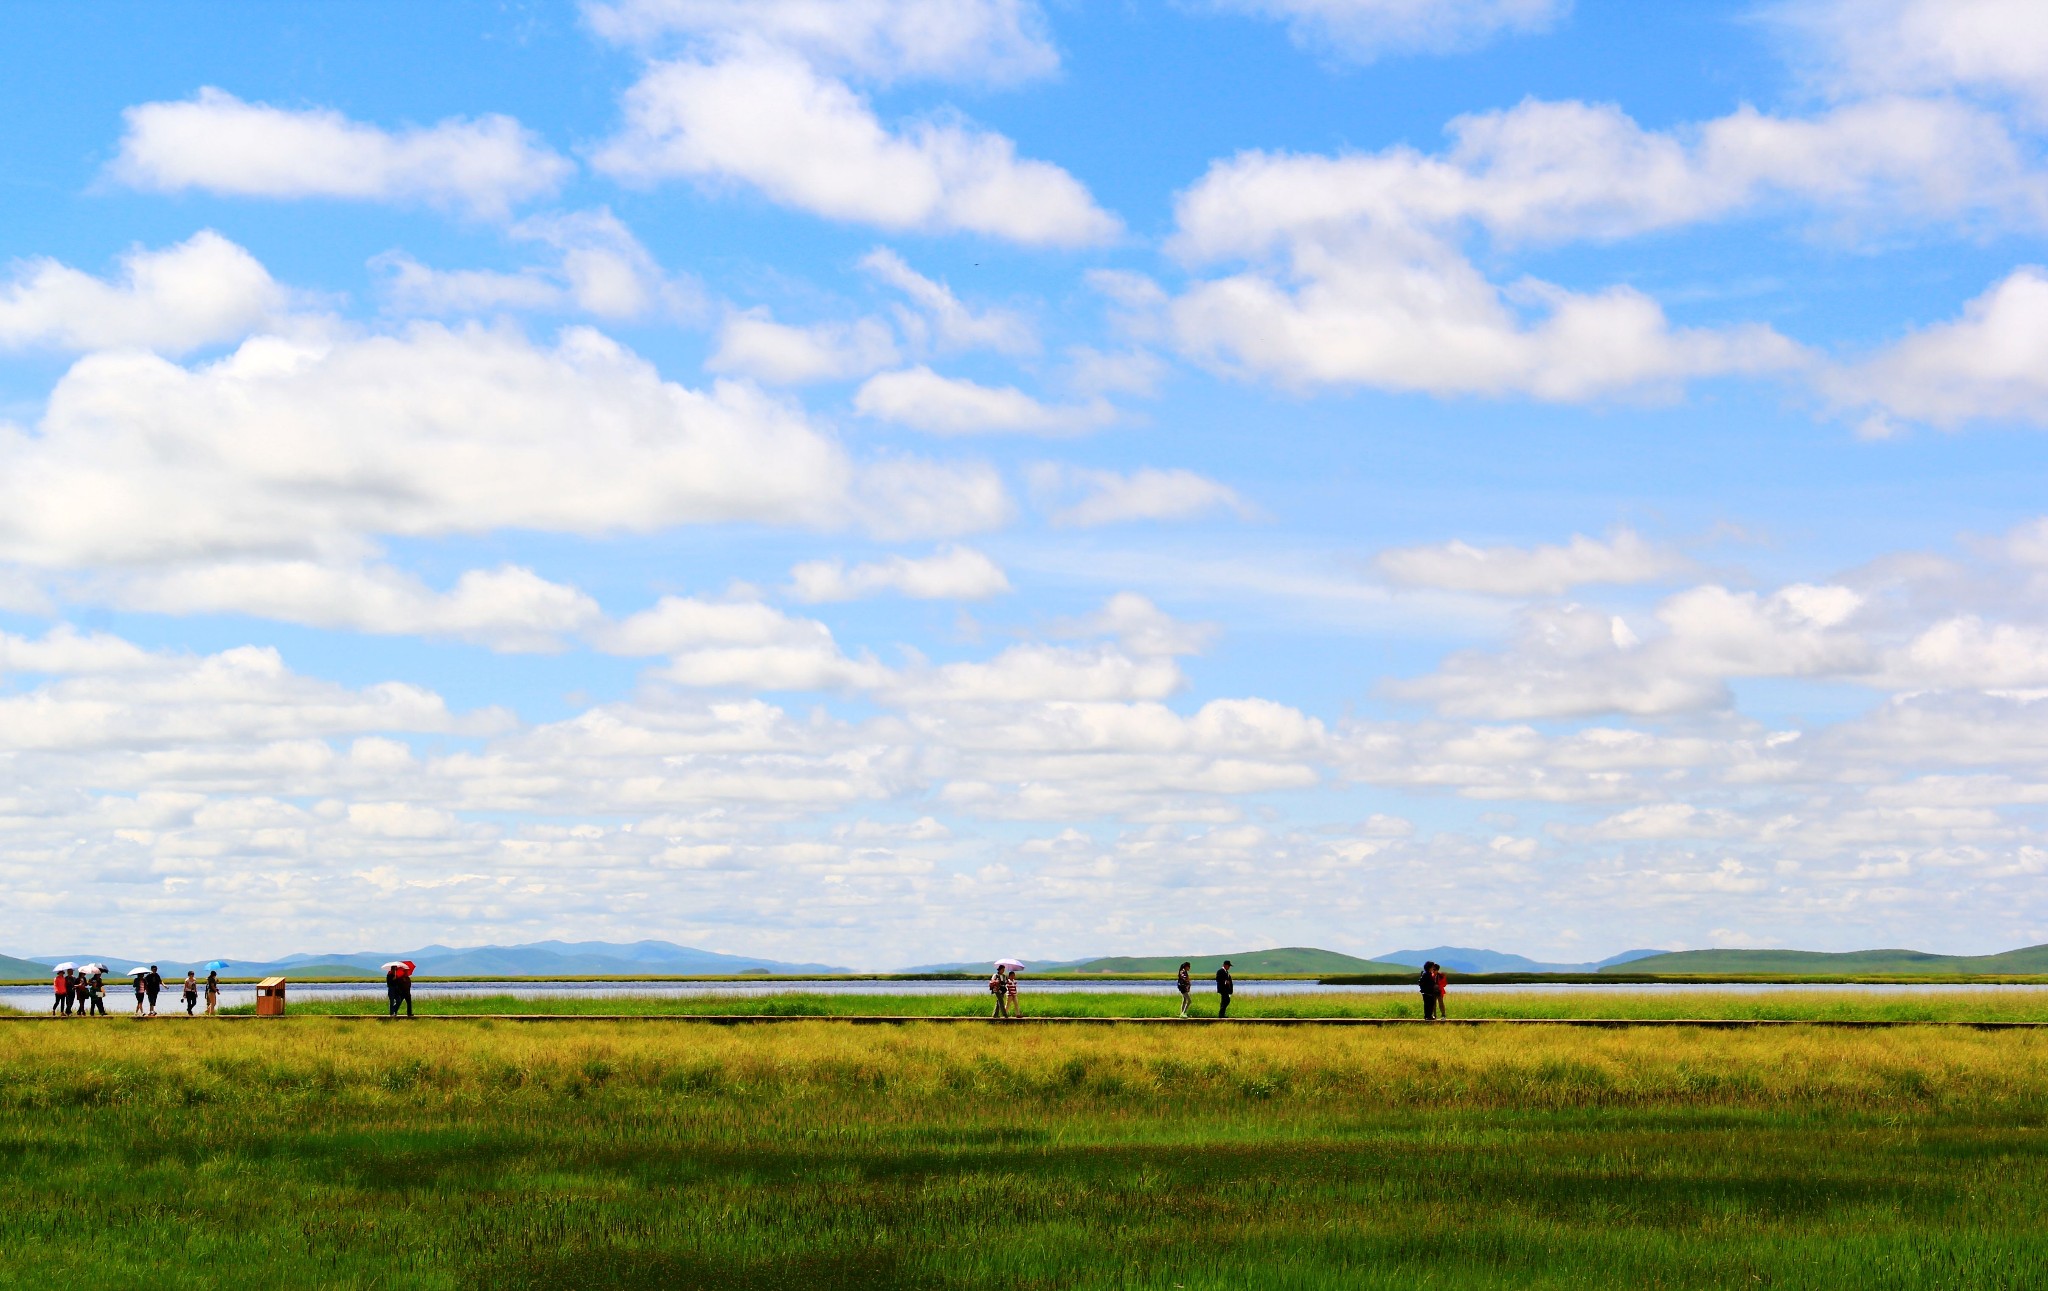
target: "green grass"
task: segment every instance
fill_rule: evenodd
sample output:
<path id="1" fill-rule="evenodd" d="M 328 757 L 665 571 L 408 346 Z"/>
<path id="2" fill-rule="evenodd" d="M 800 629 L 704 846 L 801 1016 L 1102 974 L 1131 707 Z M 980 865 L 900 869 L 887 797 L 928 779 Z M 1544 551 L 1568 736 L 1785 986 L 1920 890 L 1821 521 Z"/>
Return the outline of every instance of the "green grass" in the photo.
<path id="1" fill-rule="evenodd" d="M 56 1287 L 964 1288 L 2037 1287 L 2048 1283 L 2048 1037 L 2029 1032 L 1741 1032 L 1046 1030 L 990 1028 L 654 1028 L 617 1024 L 421 1027 L 313 1017 L 295 1025 L 0 1026 L 0 1287 Z"/>
<path id="2" fill-rule="evenodd" d="M 1803 1021 L 2048 1021 L 2048 989 L 1892 993 L 1819 989 L 1755 993 L 1707 990 L 1508 992 L 1454 989 L 1448 1002 L 1454 1016 L 1479 1018 L 1763 1019 Z M 993 1001 L 985 993 L 884 995 L 789 992 L 696 996 L 529 997 L 510 994 L 461 998 L 417 995 L 415 1010 L 434 1014 L 665 1015 L 745 1014 L 783 1016 L 987 1016 Z M 1419 996 L 1409 993 L 1344 993 L 1237 996 L 1232 1017 L 1419 1017 Z M 1019 1000 L 1030 1017 L 1169 1017 L 1178 1013 L 1177 995 L 1106 992 L 1032 993 L 1027 985 Z M 381 997 L 352 1000 L 298 1000 L 288 1004 L 291 1014 L 382 1016 L 386 1005 Z M 1195 995 L 1197 1015 L 1214 1017 L 1217 998 L 1211 993 Z M 251 1005 L 227 1012 L 253 1013 Z"/>

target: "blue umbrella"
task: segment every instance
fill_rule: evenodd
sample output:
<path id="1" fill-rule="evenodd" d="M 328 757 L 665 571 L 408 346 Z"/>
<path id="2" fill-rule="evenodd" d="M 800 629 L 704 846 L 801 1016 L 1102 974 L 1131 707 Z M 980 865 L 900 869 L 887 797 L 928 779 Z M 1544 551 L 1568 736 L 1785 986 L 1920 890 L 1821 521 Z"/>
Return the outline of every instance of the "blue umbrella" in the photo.
<path id="1" fill-rule="evenodd" d="M 222 960 L 212 960 L 203 966 L 208 971 L 216 971 L 228 969 L 232 966 L 226 961 Z"/>

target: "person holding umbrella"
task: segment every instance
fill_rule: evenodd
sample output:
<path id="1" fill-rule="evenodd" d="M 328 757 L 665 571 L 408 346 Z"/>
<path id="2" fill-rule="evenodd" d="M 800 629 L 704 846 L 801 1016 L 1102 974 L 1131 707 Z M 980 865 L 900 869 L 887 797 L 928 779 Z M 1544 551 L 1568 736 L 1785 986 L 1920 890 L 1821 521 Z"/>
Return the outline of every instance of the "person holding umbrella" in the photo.
<path id="1" fill-rule="evenodd" d="M 999 1010 L 1007 1006 L 1007 1014 L 1013 1019 L 1022 1018 L 1018 1002 L 1018 987 L 1017 974 L 1026 967 L 1024 963 L 1013 958 L 1007 958 L 996 962 L 996 969 L 1001 978 L 1002 990 L 998 1005 Z"/>
<path id="2" fill-rule="evenodd" d="M 215 960 L 207 964 L 208 973 L 205 983 L 206 1014 L 210 1016 L 217 1015 L 219 992 L 219 971 L 231 966 L 225 961 Z"/>
<path id="3" fill-rule="evenodd" d="M 103 1017 L 107 1016 L 104 1000 L 104 985 L 103 976 L 107 969 L 106 965 L 92 965 L 88 984 L 88 996 L 92 1015 Z"/>
<path id="4" fill-rule="evenodd" d="M 144 1011 L 144 989 L 143 980 L 149 970 L 144 967 L 137 967 L 128 971 L 132 981 L 135 1001 L 134 1015 L 138 1017 L 142 1016 Z"/>
<path id="5" fill-rule="evenodd" d="M 156 1002 L 163 985 L 163 981 L 157 964 L 151 964 L 141 980 L 143 990 L 147 1000 L 147 1016 L 152 1017 L 156 1016 Z"/>
<path id="6" fill-rule="evenodd" d="M 389 1010 L 388 1016 L 395 1019 L 402 1001 L 408 1018 L 413 1018 L 411 987 L 411 976 L 415 969 L 414 961 L 394 961 L 384 965 L 386 975 L 387 999 Z"/>

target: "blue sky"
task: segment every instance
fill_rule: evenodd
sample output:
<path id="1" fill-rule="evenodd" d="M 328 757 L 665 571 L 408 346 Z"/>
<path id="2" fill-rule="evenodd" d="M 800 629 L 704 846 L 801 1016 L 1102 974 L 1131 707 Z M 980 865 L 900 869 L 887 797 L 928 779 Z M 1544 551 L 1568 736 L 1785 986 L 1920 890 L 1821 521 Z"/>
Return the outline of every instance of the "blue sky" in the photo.
<path id="1" fill-rule="evenodd" d="M 1648 6 L 1584 0 L 613 0 L 582 5 L 20 7 L 0 17 L 17 66 L 0 88 L 0 560 L 0 885 L 30 920 L 13 951 L 113 942 L 181 954 L 638 936 L 868 967 L 999 952 L 1041 956 L 1312 943 L 1357 952 L 1451 942 L 1589 959 L 1631 946 L 1784 945 L 1985 951 L 2046 940 L 2048 524 L 2039 494 L 2048 403 L 2048 23 L 2018 0 L 1843 0 Z"/>

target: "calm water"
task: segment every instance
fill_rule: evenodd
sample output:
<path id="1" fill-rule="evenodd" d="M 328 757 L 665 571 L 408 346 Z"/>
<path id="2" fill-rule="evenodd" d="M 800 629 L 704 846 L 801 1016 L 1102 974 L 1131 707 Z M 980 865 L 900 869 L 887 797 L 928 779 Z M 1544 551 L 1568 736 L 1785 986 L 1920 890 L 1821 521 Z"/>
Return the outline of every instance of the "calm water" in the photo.
<path id="1" fill-rule="evenodd" d="M 729 997 L 742 1012 L 747 998 L 790 992 L 866 995 L 987 995 L 981 981 L 892 981 L 550 982 L 469 982 L 441 984 L 422 979 L 413 986 L 416 1007 L 429 1007 L 434 998 L 510 995 L 527 998 L 688 997 Z M 1968 991 L 2021 992 L 2048 990 L 2048 984 L 1838 984 L 1750 983 L 1713 985 L 1616 983 L 1463 985 L 1453 982 L 1457 995 L 1559 992 L 1625 995 L 1700 992 L 1769 993 L 1791 991 L 1845 991 L 1886 994 Z M 1022 994 L 1074 993 L 1173 994 L 1173 981 L 1034 982 L 1027 976 L 1021 981 Z M 1313 982 L 1239 981 L 1238 995 L 1305 994 L 1413 994 L 1411 985 L 1326 986 Z M 308 981 L 290 983 L 288 999 L 383 999 L 382 983 L 348 984 Z M 49 986 L 0 987 L 0 1005 L 31 1011 L 48 1011 L 52 998 Z M 125 980 L 110 984 L 105 1002 L 111 1016 L 133 1012 L 133 995 Z M 221 993 L 222 1007 L 254 1003 L 253 986 L 226 986 Z M 159 1015 L 184 1012 L 173 982 L 158 1000 Z M 1198 979 L 1197 996 L 1213 994 L 1213 987 Z"/>

